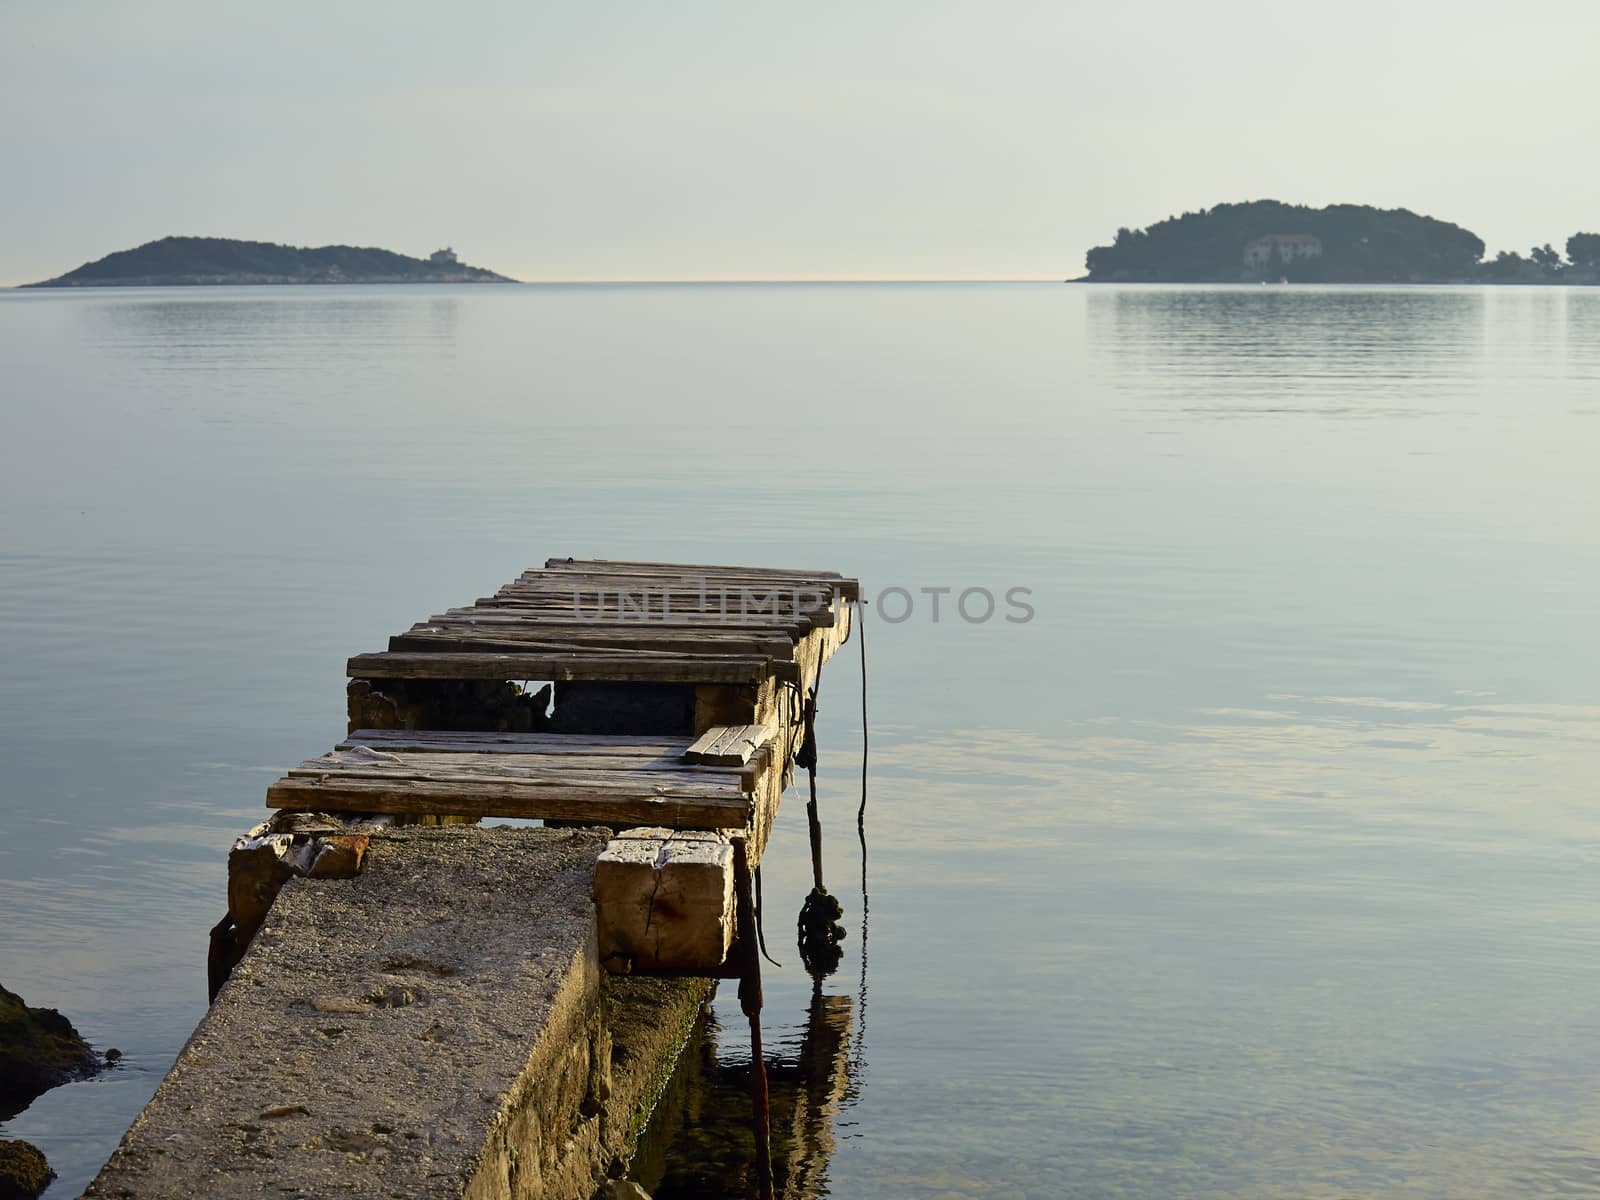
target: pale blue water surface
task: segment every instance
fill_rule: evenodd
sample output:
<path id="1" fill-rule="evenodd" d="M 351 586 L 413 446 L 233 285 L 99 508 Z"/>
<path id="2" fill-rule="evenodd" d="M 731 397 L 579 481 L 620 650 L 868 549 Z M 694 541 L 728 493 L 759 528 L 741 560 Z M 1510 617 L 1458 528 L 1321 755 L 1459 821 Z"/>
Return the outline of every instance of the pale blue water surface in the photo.
<path id="1" fill-rule="evenodd" d="M 820 728 L 828 869 L 853 933 L 826 993 L 852 997 L 848 1081 L 811 1194 L 899 1197 L 1529 1197 L 1600 1193 L 1600 637 L 1600 290 L 810 285 L 152 290 L 0 293 L 0 981 L 126 1054 L 121 1070 L 53 1091 L 3 1131 L 41 1144 L 74 1196 L 156 1085 L 204 1009 L 204 932 L 224 911 L 224 854 L 280 768 L 327 748 L 344 729 L 343 661 L 425 615 L 479 596 L 551 554 L 812 566 L 859 574 L 867 587 L 1031 588 L 1032 622 L 965 623 L 951 609 L 868 625 L 873 761 L 867 1006 L 861 1011 L 856 644 L 826 674 Z M 787 936 L 809 881 L 802 802 L 791 792 L 768 864 L 768 1035 L 774 1058 L 795 1055 L 811 991 Z M 737 1007 L 724 996 L 721 1055 L 738 1063 Z"/>

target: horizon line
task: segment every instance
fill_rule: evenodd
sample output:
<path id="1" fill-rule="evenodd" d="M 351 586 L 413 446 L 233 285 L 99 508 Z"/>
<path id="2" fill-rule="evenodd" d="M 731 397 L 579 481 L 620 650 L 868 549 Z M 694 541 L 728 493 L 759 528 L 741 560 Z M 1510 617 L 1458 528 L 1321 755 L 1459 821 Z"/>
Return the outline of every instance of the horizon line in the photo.
<path id="1" fill-rule="evenodd" d="M 613 286 L 823 284 L 992 283 L 1055 283 L 1072 281 L 1062 276 L 938 276 L 791 277 L 629 278 L 546 278 L 524 279 L 506 277 L 505 282 L 525 286 Z M 107 290 L 138 290 L 144 288 L 250 287 L 267 288 L 294 286 L 337 287 L 364 286 L 458 286 L 448 282 L 438 283 L 365 284 L 353 283 L 262 284 L 167 284 L 133 285 L 115 283 L 75 285 L 39 290 L 62 291 Z M 1 284 L 3 290 L 33 290 L 41 280 Z M 463 281 L 460 286 L 496 286 L 492 284 Z"/>
<path id="2" fill-rule="evenodd" d="M 561 278 L 514 280 L 529 285 L 641 285 L 664 284 L 720 285 L 798 284 L 832 284 L 851 283 L 874 284 L 923 283 L 1007 283 L 1062 282 L 1062 278 L 1054 276 L 968 276 L 932 275 L 917 276 L 714 277 L 698 278 L 663 277 L 659 278 L 605 278 L 583 279 Z"/>

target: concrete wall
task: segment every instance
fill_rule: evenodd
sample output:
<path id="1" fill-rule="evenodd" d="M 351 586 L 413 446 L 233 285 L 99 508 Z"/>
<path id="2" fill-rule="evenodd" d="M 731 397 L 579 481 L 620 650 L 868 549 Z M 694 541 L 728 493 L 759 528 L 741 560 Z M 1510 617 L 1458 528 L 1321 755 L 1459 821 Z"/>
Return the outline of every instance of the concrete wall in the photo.
<path id="1" fill-rule="evenodd" d="M 605 831 L 453 827 L 391 829 L 372 835 L 362 873 L 351 879 L 291 879 L 285 884 L 248 950 L 171 1071 L 86 1195 L 94 1198 L 305 1197 L 470 1197 L 474 1200 L 587 1200 L 607 1175 L 624 1167 L 648 1107 L 665 1083 L 708 989 L 704 981 L 604 981 L 595 957 L 592 876 Z"/>

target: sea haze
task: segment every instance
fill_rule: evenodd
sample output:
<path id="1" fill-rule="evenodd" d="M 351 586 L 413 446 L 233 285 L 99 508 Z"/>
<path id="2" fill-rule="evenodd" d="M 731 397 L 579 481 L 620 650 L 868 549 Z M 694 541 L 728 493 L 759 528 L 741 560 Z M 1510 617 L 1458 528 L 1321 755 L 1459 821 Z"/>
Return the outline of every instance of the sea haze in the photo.
<path id="1" fill-rule="evenodd" d="M 965 284 L 182 289 L 0 294 L 0 754 L 5 764 L 0 872 L 0 981 L 126 1055 L 119 1070 L 53 1091 L 3 1130 L 41 1145 L 74 1196 L 112 1149 L 204 1011 L 206 930 L 222 915 L 229 839 L 263 817 L 263 790 L 279 769 L 328 748 L 344 731 L 344 659 L 555 554 L 824 567 L 913 594 L 908 620 L 867 619 L 872 726 L 867 1003 L 862 1010 L 858 642 L 826 672 L 819 727 L 827 873 L 852 929 L 841 970 L 822 987 L 851 1006 L 852 1069 L 822 1178 L 841 1197 L 1540 1197 L 1600 1189 L 1600 819 L 1594 804 L 1599 709 L 1600 289 L 1088 287 Z M 766 861 L 768 1047 L 795 1056 L 812 989 L 785 934 L 810 883 L 803 805 L 791 792 Z M 963 622 L 950 599 L 970 588 L 1031 588 L 1032 621 Z M 683 1141 L 669 1153 L 666 1185 L 712 1172 Z M 718 1056 L 738 1064 L 737 1005 L 725 994 Z M 954 588 L 933 621 L 930 588 Z"/>

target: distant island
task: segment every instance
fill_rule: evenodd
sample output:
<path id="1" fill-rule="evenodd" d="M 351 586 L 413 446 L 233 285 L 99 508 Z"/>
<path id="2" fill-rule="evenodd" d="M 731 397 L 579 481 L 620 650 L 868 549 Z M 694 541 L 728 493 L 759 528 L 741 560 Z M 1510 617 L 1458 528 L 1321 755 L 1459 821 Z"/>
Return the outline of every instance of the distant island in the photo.
<path id="1" fill-rule="evenodd" d="M 491 271 L 463 264 L 449 247 L 436 251 L 424 260 L 382 249 L 339 245 L 308 248 L 233 239 L 173 236 L 110 254 L 56 278 L 23 286 L 56 287 L 330 284 L 498 283 L 516 282 Z"/>
<path id="2" fill-rule="evenodd" d="M 1089 274 L 1078 282 L 1242 282 L 1423 283 L 1600 283 L 1600 235 L 1580 232 L 1567 239 L 1567 260 L 1549 244 L 1531 249 L 1529 255 L 1501 252 L 1494 260 L 1484 261 L 1485 243 L 1477 235 L 1457 225 L 1406 210 L 1344 204 L 1318 208 L 1267 200 L 1220 205 L 1160 221 L 1144 229 L 1120 228 L 1112 245 L 1091 248 L 1085 257 Z"/>

